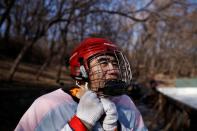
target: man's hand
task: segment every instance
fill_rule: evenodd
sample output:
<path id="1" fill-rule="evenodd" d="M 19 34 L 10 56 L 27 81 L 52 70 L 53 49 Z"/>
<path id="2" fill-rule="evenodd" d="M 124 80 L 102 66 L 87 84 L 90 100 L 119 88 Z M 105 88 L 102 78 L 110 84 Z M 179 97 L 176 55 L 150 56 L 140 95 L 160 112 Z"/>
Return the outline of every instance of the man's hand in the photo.
<path id="1" fill-rule="evenodd" d="M 96 94 L 91 91 L 86 91 L 84 95 L 81 97 L 78 105 L 77 110 L 76 116 L 85 124 L 88 129 L 92 128 L 100 118 L 103 114 L 104 113 L 103 106 Z"/>
<path id="2" fill-rule="evenodd" d="M 115 104 L 113 102 L 106 98 L 101 98 L 101 102 L 103 105 L 104 110 L 106 115 L 103 121 L 103 129 L 107 131 L 114 131 L 117 127 L 118 114 L 116 108 Z"/>

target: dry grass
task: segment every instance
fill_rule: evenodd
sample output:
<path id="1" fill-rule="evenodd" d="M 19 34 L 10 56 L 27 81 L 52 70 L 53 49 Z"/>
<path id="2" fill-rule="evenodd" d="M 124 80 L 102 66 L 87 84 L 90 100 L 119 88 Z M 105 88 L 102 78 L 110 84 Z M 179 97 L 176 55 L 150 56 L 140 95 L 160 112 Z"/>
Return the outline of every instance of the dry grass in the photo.
<path id="1" fill-rule="evenodd" d="M 36 78 L 36 75 L 38 70 L 40 67 L 41 66 L 29 64 L 23 63 L 21 64 L 20 64 L 17 70 L 17 71 L 14 76 L 13 81 L 30 84 L 41 85 L 48 85 L 52 86 L 56 86 L 60 85 L 56 83 L 57 68 L 56 67 L 52 68 L 48 68 L 43 72 L 42 73 L 38 81 Z M 6 81 L 8 77 L 9 73 L 9 71 L 13 63 L 13 61 L 0 61 L 0 80 Z M 71 85 L 73 82 L 69 75 L 65 73 L 62 73 L 61 78 L 61 82 L 63 82 L 67 84 Z M 64 68 L 63 72 L 66 72 Z"/>

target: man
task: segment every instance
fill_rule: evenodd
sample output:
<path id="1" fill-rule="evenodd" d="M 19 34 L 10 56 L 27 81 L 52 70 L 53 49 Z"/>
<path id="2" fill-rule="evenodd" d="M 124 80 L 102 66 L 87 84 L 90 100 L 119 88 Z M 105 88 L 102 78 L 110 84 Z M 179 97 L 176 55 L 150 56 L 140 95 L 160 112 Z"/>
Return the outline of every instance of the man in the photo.
<path id="1" fill-rule="evenodd" d="M 131 73 L 129 64 L 126 58 L 115 44 L 103 38 L 88 38 L 81 42 L 79 46 L 74 50 L 69 60 L 71 76 L 76 80 L 77 88 L 73 88 L 68 92 L 59 89 L 48 94 L 42 96 L 35 100 L 34 102 L 21 119 L 15 130 L 18 131 L 34 131 L 32 130 L 41 131 L 73 131 L 71 130 L 79 131 L 94 130 L 103 131 L 101 130 L 112 131 L 118 130 L 127 131 L 125 130 L 143 131 L 147 130 L 143 122 L 141 115 L 130 98 L 126 95 L 123 95 L 130 89 Z"/>

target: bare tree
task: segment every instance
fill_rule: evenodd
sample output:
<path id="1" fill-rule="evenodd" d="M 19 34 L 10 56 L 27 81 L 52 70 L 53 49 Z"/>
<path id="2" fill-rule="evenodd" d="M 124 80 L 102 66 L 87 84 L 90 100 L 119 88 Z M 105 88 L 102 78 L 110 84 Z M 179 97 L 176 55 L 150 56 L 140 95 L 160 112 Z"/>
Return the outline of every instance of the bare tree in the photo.
<path id="1" fill-rule="evenodd" d="M 94 0 L 87 0 L 61 1 L 51 0 L 47 1 L 43 0 L 38 1 L 24 0 L 20 0 L 18 1 L 9 1 L 15 4 L 7 4 L 2 11 L 5 17 L 3 17 L 0 21 L 2 26 L 3 23 L 7 29 L 4 35 L 14 38 L 23 39 L 25 44 L 23 48 L 15 60 L 9 74 L 9 79 L 11 80 L 20 62 L 27 52 L 37 43 L 42 44 L 37 41 L 44 38 L 49 46 L 47 48 L 49 51 L 47 58 L 37 73 L 37 79 L 42 72 L 50 63 L 54 57 L 59 56 L 60 65 L 58 65 L 57 82 L 60 80 L 62 67 L 64 59 L 70 52 L 70 48 L 74 48 L 75 45 L 84 38 L 93 35 L 107 38 L 119 43 L 130 59 L 132 66 L 135 69 L 144 76 L 150 71 L 156 72 L 163 72 L 167 71 L 173 74 L 184 74 L 180 72 L 196 72 L 188 70 L 197 65 L 194 61 L 196 58 L 196 47 L 195 43 L 196 27 L 196 19 L 195 21 L 196 14 L 195 7 L 191 4 L 184 0 L 179 1 L 173 0 L 164 1 L 160 0 L 147 0 L 146 3 L 139 8 L 135 4 L 125 0 L 110 1 Z M 58 55 L 52 51 L 57 47 L 62 49 L 58 51 Z M 181 66 L 182 62 L 180 59 L 183 59 L 186 70 Z M 1 26 L 0 29 L 4 31 Z"/>

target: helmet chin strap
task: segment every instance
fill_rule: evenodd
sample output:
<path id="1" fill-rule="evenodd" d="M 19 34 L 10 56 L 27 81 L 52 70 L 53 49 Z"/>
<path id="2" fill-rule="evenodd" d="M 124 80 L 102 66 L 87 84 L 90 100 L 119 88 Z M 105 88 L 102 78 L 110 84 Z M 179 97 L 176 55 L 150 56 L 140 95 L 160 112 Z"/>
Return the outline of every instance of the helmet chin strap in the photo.
<path id="1" fill-rule="evenodd" d="M 88 76 L 84 66 L 82 65 L 80 65 L 80 72 L 82 73 L 82 77 L 86 78 L 87 80 Z"/>
<path id="2" fill-rule="evenodd" d="M 82 79 L 86 81 L 87 83 L 88 75 L 84 66 L 84 61 L 82 57 L 81 57 L 77 60 L 79 60 L 80 65 L 79 69 L 80 67 L 81 76 L 82 74 Z"/>

